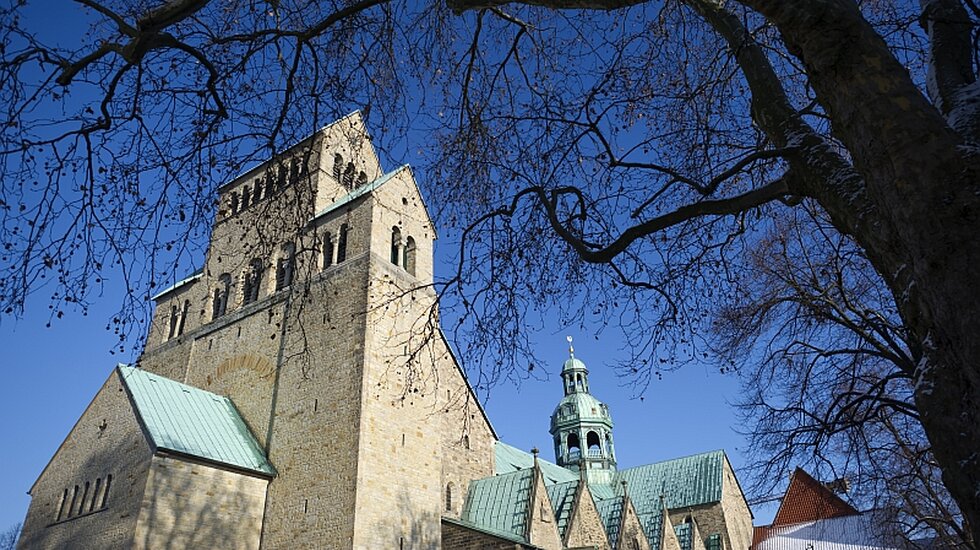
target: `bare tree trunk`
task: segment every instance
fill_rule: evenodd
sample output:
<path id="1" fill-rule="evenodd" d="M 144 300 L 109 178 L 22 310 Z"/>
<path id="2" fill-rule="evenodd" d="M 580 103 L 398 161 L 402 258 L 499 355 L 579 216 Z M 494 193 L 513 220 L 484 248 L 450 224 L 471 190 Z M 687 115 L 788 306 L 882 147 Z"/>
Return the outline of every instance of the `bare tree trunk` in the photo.
<path id="1" fill-rule="evenodd" d="M 976 323 L 980 316 L 980 262 L 978 166 L 973 150 L 947 123 L 940 112 L 917 89 L 908 74 L 849 0 L 744 0 L 777 26 L 788 46 L 804 63 L 819 100 L 834 122 L 834 134 L 846 144 L 864 181 L 866 194 L 876 207 L 879 222 L 853 235 L 868 251 L 873 264 L 889 285 L 914 342 L 918 342 L 924 358 L 916 368 L 916 402 L 946 484 L 969 523 L 975 540 L 980 540 L 980 339 Z M 885 249 L 867 245 L 884 241 L 896 244 Z"/>

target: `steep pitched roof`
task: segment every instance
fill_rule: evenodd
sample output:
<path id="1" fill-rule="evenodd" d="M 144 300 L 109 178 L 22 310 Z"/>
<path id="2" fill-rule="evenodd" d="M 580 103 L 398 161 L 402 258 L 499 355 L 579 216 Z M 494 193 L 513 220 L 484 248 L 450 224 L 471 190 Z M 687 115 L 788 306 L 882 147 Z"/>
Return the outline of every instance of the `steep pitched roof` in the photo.
<path id="1" fill-rule="evenodd" d="M 524 470 L 532 469 L 534 465 L 534 459 L 531 454 L 497 440 L 495 447 L 495 469 L 497 474 L 504 474 Z M 579 480 L 578 474 L 555 464 L 539 458 L 538 462 L 543 474 L 545 485 Z"/>
<path id="2" fill-rule="evenodd" d="M 841 517 L 860 514 L 857 510 L 804 471 L 798 467 L 794 472 L 773 521 L 772 526 L 779 526 L 830 518 Z"/>
<path id="3" fill-rule="evenodd" d="M 524 540 L 527 526 L 528 508 L 534 475 L 533 467 L 509 473 L 481 479 L 471 482 L 461 518 L 465 523 L 477 526 L 486 531 L 506 537 Z"/>
<path id="4" fill-rule="evenodd" d="M 755 550 L 780 550 L 786 548 L 818 548 L 822 550 L 895 550 L 900 546 L 890 540 L 882 531 L 872 512 L 863 514 L 842 516 L 787 525 L 773 526 L 769 527 L 765 538 L 751 546 Z"/>
<path id="5" fill-rule="evenodd" d="M 267 476 L 275 475 L 275 471 L 230 400 L 224 397 L 156 375 L 137 368 L 121 365 L 117 368 L 141 423 L 155 448 L 171 451 L 199 458 L 211 462 Z"/>
<path id="6" fill-rule="evenodd" d="M 571 518 L 579 482 L 579 480 L 571 481 L 546 485 L 546 489 L 550 500 L 552 504 L 558 527 L 559 535 L 564 538 Z"/>

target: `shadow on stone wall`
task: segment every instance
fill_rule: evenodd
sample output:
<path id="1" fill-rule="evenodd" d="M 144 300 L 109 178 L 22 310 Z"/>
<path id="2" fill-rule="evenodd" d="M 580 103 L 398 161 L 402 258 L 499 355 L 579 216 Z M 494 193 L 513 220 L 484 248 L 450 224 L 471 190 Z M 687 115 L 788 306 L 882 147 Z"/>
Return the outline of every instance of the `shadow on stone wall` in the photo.
<path id="1" fill-rule="evenodd" d="M 434 550 L 440 547 L 441 535 L 441 518 L 439 514 L 422 510 L 414 505 L 407 492 L 402 492 L 398 498 L 396 509 L 387 513 L 382 510 L 370 511 L 385 518 L 375 523 L 373 530 L 377 533 L 380 548 L 390 548 L 396 550 Z M 357 513 L 366 513 L 363 509 Z"/>

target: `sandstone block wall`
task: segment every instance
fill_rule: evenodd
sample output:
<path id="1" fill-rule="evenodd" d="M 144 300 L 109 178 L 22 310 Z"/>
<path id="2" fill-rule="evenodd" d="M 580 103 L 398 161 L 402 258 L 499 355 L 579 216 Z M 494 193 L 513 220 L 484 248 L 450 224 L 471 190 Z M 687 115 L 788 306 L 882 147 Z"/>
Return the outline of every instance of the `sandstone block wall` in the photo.
<path id="1" fill-rule="evenodd" d="M 485 533 L 469 529 L 453 523 L 442 522 L 442 549 L 447 550 L 522 550 L 528 548 L 524 545 L 503 540 Z"/>
<path id="2" fill-rule="evenodd" d="M 142 432 L 117 372 L 113 371 L 31 489 L 32 498 L 19 543 L 21 549 L 74 548 L 131 549 L 151 456 L 150 448 Z"/>
<path id="3" fill-rule="evenodd" d="M 258 550 L 268 480 L 174 457 L 157 455 L 152 458 L 141 510 L 136 525 L 133 548 L 150 550 L 192 548 Z"/>

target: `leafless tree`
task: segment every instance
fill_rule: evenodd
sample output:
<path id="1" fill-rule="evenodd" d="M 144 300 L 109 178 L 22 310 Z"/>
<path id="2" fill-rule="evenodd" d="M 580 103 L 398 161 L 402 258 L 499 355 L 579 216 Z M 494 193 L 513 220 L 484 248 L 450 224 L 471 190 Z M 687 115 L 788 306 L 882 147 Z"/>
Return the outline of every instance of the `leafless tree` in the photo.
<path id="1" fill-rule="evenodd" d="M 514 366 L 533 353 L 521 330 L 545 307 L 558 304 L 567 322 L 616 322 L 626 327 L 634 360 L 623 368 L 643 387 L 662 365 L 674 367 L 711 348 L 702 338 L 717 302 L 739 291 L 739 255 L 763 245 L 787 210 L 810 203 L 830 221 L 820 227 L 849 239 L 892 302 L 906 357 L 877 374 L 882 382 L 856 379 L 853 392 L 893 383 L 909 392 L 868 407 L 900 416 L 900 402 L 914 407 L 945 484 L 975 535 L 980 523 L 980 344 L 972 323 L 980 315 L 977 168 L 977 5 L 971 0 L 740 0 L 537 0 L 518 4 L 494 0 L 455 0 L 423 6 L 380 0 L 344 3 L 177 0 L 155 4 L 79 0 L 91 25 L 88 33 L 54 33 L 34 26 L 30 7 L 10 6 L 0 14 L 0 91 L 5 109 L 0 141 L 3 266 L 0 301 L 14 314 L 32 292 L 49 291 L 56 316 L 66 303 L 85 305 L 108 274 L 122 275 L 134 305 L 197 252 L 188 245 L 213 214 L 214 185 L 356 104 L 364 105 L 370 122 L 394 152 L 417 151 L 419 131 L 429 132 L 427 181 L 444 227 L 461 230 L 460 266 L 441 291 L 459 295 L 460 332 L 480 339 L 471 356 L 489 346 L 501 351 L 486 379 L 515 375 Z"/>
<path id="2" fill-rule="evenodd" d="M 16 548 L 22 525 L 18 523 L 9 527 L 0 534 L 0 550 L 13 550 Z"/>
<path id="3" fill-rule="evenodd" d="M 786 471 L 801 465 L 826 480 L 848 479 L 850 496 L 861 509 L 877 509 L 877 518 L 885 518 L 894 532 L 913 546 L 917 540 L 940 540 L 943 548 L 976 548 L 969 531 L 940 478 L 940 472 L 924 434 L 914 397 L 911 372 L 920 358 L 913 352 L 893 301 L 876 276 L 862 251 L 848 238 L 836 232 L 829 221 L 810 203 L 779 217 L 771 232 L 743 257 L 732 294 L 719 304 L 713 327 L 716 357 L 743 376 L 744 392 L 739 403 L 753 461 L 754 493 L 766 495 L 782 489 Z"/>

